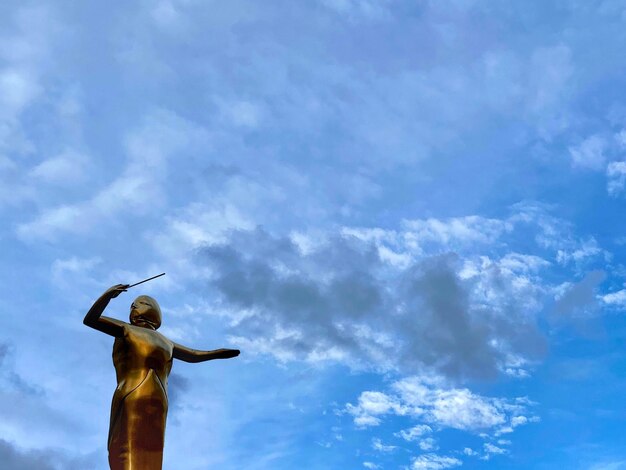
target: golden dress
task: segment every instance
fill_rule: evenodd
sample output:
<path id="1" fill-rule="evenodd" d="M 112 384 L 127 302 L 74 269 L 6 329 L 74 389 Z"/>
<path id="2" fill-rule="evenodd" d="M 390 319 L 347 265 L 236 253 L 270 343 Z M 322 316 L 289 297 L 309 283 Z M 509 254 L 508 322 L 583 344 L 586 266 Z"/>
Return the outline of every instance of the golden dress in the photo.
<path id="1" fill-rule="evenodd" d="M 172 365 L 174 344 L 158 332 L 147 328 L 126 324 L 123 327 L 123 335 L 115 339 L 113 350 L 113 358 L 118 384 L 112 400 L 108 445 L 110 470 L 162 470 L 164 438 L 168 406 L 167 381 Z"/>

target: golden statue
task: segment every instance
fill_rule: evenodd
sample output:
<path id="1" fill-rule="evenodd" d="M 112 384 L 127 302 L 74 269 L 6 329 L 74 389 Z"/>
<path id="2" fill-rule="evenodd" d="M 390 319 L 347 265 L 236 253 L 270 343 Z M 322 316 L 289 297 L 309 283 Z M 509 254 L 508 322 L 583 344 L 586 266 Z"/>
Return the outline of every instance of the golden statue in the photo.
<path id="1" fill-rule="evenodd" d="M 156 331 L 161 323 L 161 310 L 155 299 L 143 295 L 136 298 L 130 306 L 130 324 L 102 315 L 109 301 L 127 290 L 132 285 L 118 284 L 108 289 L 93 305 L 84 318 L 84 324 L 114 337 L 113 360 L 116 372 L 117 384 L 112 401 L 108 442 L 109 463 L 111 470 L 160 470 L 162 466 L 165 427 L 168 407 L 167 382 L 174 358 L 193 363 L 216 359 L 224 359 L 238 356 L 241 351 L 233 349 L 221 349 L 209 351 L 199 351 L 175 343 Z"/>

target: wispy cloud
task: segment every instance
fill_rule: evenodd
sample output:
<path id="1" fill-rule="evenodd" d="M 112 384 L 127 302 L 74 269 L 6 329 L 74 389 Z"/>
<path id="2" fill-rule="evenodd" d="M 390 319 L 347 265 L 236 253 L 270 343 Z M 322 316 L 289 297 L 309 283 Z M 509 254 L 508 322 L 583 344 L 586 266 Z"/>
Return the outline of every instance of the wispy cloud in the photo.
<path id="1" fill-rule="evenodd" d="M 605 152 L 607 145 L 606 141 L 602 136 L 594 135 L 585 139 L 577 146 L 568 148 L 572 159 L 573 166 L 594 170 L 603 170 L 605 167 L 606 159 Z"/>
<path id="2" fill-rule="evenodd" d="M 610 162 L 606 169 L 607 177 L 607 190 L 610 195 L 615 197 L 620 195 L 624 190 L 626 186 L 626 162 L 622 161 Z"/>
<path id="3" fill-rule="evenodd" d="M 143 126 L 135 132 L 129 135 L 126 142 L 128 157 L 125 167 L 107 183 L 86 200 L 76 203 L 47 208 L 33 220 L 19 225 L 17 229 L 18 236 L 25 240 L 54 239 L 61 233 L 84 234 L 97 231 L 98 225 L 106 221 L 117 220 L 121 213 L 127 217 L 152 213 L 165 205 L 168 198 L 167 190 L 164 184 L 170 162 L 175 155 L 179 158 L 185 147 L 201 138 L 203 131 L 171 113 L 158 111 L 147 118 Z"/>

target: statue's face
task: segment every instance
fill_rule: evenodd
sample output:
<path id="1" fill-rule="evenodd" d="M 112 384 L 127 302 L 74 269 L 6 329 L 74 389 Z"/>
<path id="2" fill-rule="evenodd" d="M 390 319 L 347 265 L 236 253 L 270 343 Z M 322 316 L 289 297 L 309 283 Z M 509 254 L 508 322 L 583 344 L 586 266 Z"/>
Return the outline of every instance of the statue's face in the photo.
<path id="1" fill-rule="evenodd" d="M 157 303 L 149 297 L 145 296 L 140 296 L 130 305 L 130 324 L 155 330 L 160 326 L 161 320 L 160 310 L 158 306 L 153 304 Z"/>

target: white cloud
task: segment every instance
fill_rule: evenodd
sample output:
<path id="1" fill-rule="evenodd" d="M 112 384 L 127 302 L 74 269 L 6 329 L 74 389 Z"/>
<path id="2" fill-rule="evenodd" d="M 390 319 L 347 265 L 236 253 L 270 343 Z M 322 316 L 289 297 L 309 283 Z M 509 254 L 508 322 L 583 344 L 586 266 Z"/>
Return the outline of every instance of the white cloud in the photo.
<path id="1" fill-rule="evenodd" d="M 381 440 L 378 438 L 373 438 L 372 441 L 372 448 L 380 452 L 391 452 L 398 448 L 397 447 L 397 446 L 383 444 Z"/>
<path id="2" fill-rule="evenodd" d="M 430 426 L 421 424 L 422 425 L 417 425 L 405 430 L 401 430 L 397 435 L 401 437 L 407 441 L 417 441 L 424 435 L 432 432 L 432 428 Z"/>
<path id="3" fill-rule="evenodd" d="M 607 167 L 607 190 L 609 195 L 615 197 L 621 194 L 624 190 L 626 186 L 626 162 L 622 161 L 617 161 L 615 162 L 611 162 Z"/>
<path id="4" fill-rule="evenodd" d="M 344 411 L 353 416 L 354 423 L 358 426 L 378 426 L 386 415 L 407 416 L 428 423 L 427 427 L 422 424 L 398 434 L 406 440 L 416 440 L 434 426 L 438 428 L 449 428 L 472 432 L 490 430 L 496 433 L 504 427 L 514 428 L 530 421 L 523 413 L 527 413 L 528 407 L 524 400 L 510 400 L 484 397 L 473 393 L 466 389 L 442 387 L 443 382 L 417 377 L 412 377 L 395 382 L 392 386 L 393 393 L 389 394 L 381 392 L 371 391 L 362 392 L 356 405 L 347 404 Z"/>
<path id="5" fill-rule="evenodd" d="M 508 452 L 507 450 L 497 446 L 490 443 L 485 443 L 483 446 L 484 451 L 486 452 L 487 456 L 494 455 L 498 455 L 505 454 Z"/>
<path id="6" fill-rule="evenodd" d="M 419 440 L 418 444 L 420 449 L 427 452 L 430 451 L 434 451 L 438 450 L 438 446 L 436 440 L 431 437 Z"/>
<path id="7" fill-rule="evenodd" d="M 505 269 L 511 272 L 521 272 L 525 273 L 530 272 L 536 272 L 551 265 L 550 262 L 540 257 L 532 255 L 511 252 L 502 257 L 499 264 L 501 268 Z"/>
<path id="8" fill-rule="evenodd" d="M 484 397 L 471 392 L 467 389 L 451 387 L 444 379 L 432 376 L 406 378 L 392 383 L 388 393 L 368 391 L 361 394 L 356 405 L 347 404 L 343 411 L 351 416 L 358 428 L 382 425 L 383 419 L 398 416 L 415 420 L 421 423 L 393 434 L 409 442 L 416 442 L 421 451 L 428 452 L 418 458 L 418 468 L 447 468 L 425 466 L 441 463 L 435 458 L 431 459 L 438 447 L 436 436 L 429 434 L 451 429 L 463 431 L 495 441 L 485 443 L 481 459 L 509 452 L 501 446 L 511 445 L 511 440 L 497 438 L 503 434 L 511 434 L 517 427 L 539 421 L 539 417 L 532 414 L 531 409 L 535 404 L 523 397 L 513 399 Z M 480 454 L 467 446 L 457 451 L 468 456 L 477 456 Z M 373 445 L 381 451 L 383 444 L 374 438 Z"/>
<path id="9" fill-rule="evenodd" d="M 517 406 L 516 409 L 518 414 L 512 418 L 508 424 L 497 429 L 494 435 L 497 437 L 503 434 L 508 434 L 513 433 L 516 427 L 530 423 L 535 423 L 540 422 L 540 417 L 536 416 L 532 416 L 528 417 L 520 414 L 519 413 L 525 412 L 525 408 Z M 511 442 L 507 440 L 503 440 L 499 439 L 498 442 L 502 441 L 510 443 Z"/>
<path id="10" fill-rule="evenodd" d="M 367 426 L 375 426 L 381 423 L 381 417 L 389 414 L 404 415 L 408 413 L 408 408 L 404 406 L 397 400 L 381 392 L 371 391 L 365 391 L 359 396 L 357 405 L 347 404 L 346 411 L 354 417 L 354 423 L 358 426 L 362 427 Z"/>
<path id="11" fill-rule="evenodd" d="M 505 416 L 494 404 L 475 395 L 468 390 L 450 390 L 441 392 L 440 391 L 433 405 L 432 414 L 430 420 L 440 425 L 465 430 L 477 429 L 495 426 L 504 422 Z"/>
<path id="12" fill-rule="evenodd" d="M 592 258 L 598 257 L 600 255 L 606 255 L 605 251 L 600 248 L 595 238 L 591 237 L 586 240 L 581 240 L 579 246 L 573 248 L 569 250 L 563 249 L 558 249 L 556 258 L 557 262 L 564 264 L 573 263 L 579 266 L 584 262 Z"/>
<path id="13" fill-rule="evenodd" d="M 376 464 L 375 463 L 366 461 L 367 462 L 363 462 L 363 466 L 368 469 L 373 470 L 375 470 L 381 468 L 381 467 Z"/>
<path id="14" fill-rule="evenodd" d="M 501 367 L 502 372 L 511 377 L 521 379 L 525 379 L 530 377 L 531 375 L 528 369 L 534 364 L 532 362 L 519 355 L 513 354 L 508 354 L 504 360 Z"/>
<path id="15" fill-rule="evenodd" d="M 525 416 L 516 416 L 511 419 L 511 425 L 514 427 L 516 427 L 520 425 L 527 424 L 528 422 L 528 418 Z"/>
<path id="16" fill-rule="evenodd" d="M 552 215 L 553 207 L 535 203 L 519 203 L 512 206 L 515 212 L 508 220 L 515 224 L 517 230 L 523 229 L 523 225 L 535 226 L 534 239 L 539 246 L 550 251 L 555 261 L 566 265 L 573 264 L 579 273 L 585 265 L 600 258 L 604 258 L 603 262 L 611 257 L 610 253 L 600 247 L 594 237 L 577 236 L 571 223 Z"/>
<path id="17" fill-rule="evenodd" d="M 409 378 L 394 383 L 393 387 L 399 394 L 401 401 L 412 410 L 419 410 L 418 415 L 422 415 L 422 419 L 432 424 L 442 427 L 446 427 L 463 430 L 475 430 L 492 428 L 506 422 L 506 412 L 503 408 L 502 403 L 497 400 L 478 396 L 466 389 L 446 389 L 433 387 L 418 378 Z"/>
<path id="18" fill-rule="evenodd" d="M 569 151 L 572 161 L 572 165 L 575 167 L 599 171 L 604 169 L 606 158 L 607 142 L 605 138 L 599 135 L 592 135 L 576 146 L 569 147 Z"/>
<path id="19" fill-rule="evenodd" d="M 442 220 L 432 218 L 419 220 L 404 220 L 403 225 L 406 230 L 405 236 L 410 247 L 414 243 L 416 247 L 428 243 L 451 247 L 480 243 L 487 244 L 492 243 L 506 232 L 512 230 L 512 226 L 507 220 L 491 219 L 478 216 L 467 216 Z"/>
<path id="20" fill-rule="evenodd" d="M 442 456 L 430 453 L 421 455 L 413 459 L 411 466 L 411 469 L 416 470 L 441 470 L 461 466 L 462 462 L 458 459 L 454 457 Z"/>
<path id="21" fill-rule="evenodd" d="M 626 308 L 626 288 L 618 291 L 607 294 L 601 296 L 603 303 L 609 306 L 621 308 Z"/>

